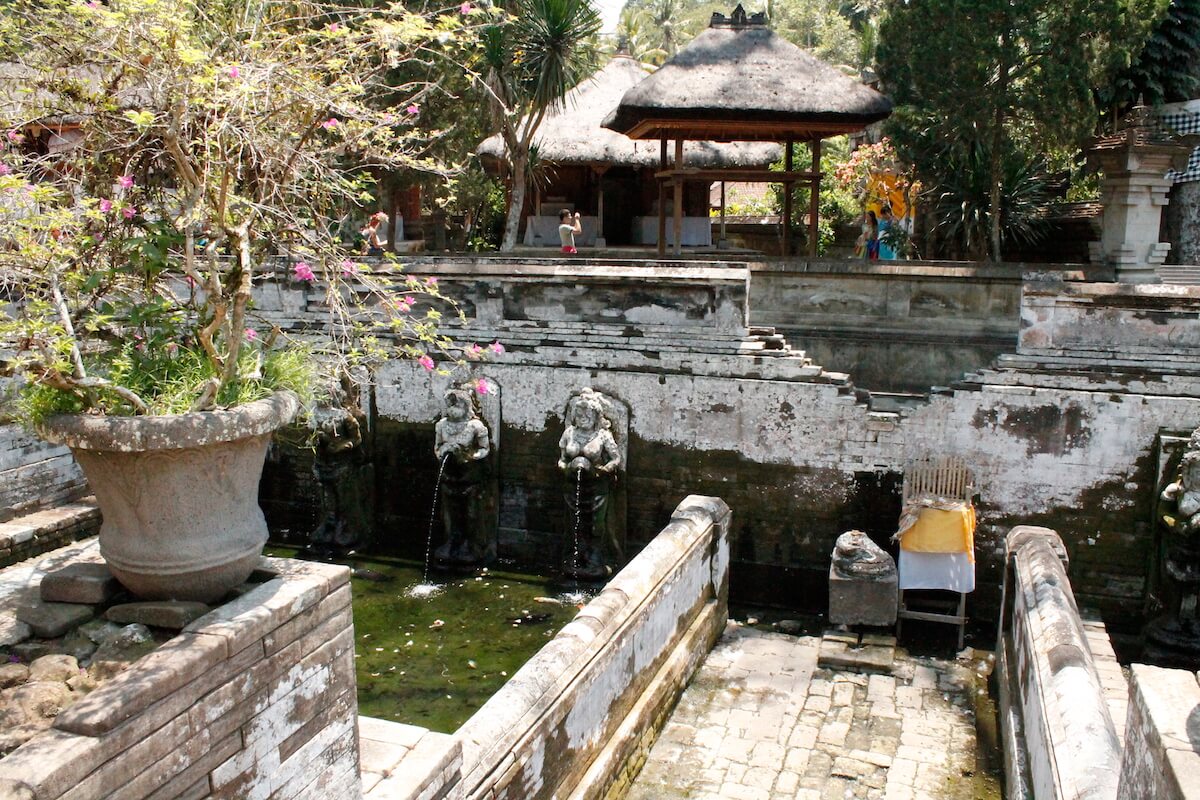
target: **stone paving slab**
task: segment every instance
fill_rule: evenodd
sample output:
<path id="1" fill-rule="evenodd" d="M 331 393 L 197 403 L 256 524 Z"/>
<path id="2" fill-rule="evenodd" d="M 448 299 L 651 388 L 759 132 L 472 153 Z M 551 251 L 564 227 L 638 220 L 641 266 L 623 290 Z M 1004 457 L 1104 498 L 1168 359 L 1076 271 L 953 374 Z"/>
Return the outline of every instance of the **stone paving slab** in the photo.
<path id="1" fill-rule="evenodd" d="M 911 657 L 898 650 L 892 675 L 870 674 L 817 667 L 821 639 L 763 632 L 731 624 L 685 691 L 630 790 L 626 800 L 878 800 L 982 800 L 1000 797 L 994 783 L 976 775 L 976 735 L 972 699 L 973 677 L 966 667 L 954 663 Z"/>

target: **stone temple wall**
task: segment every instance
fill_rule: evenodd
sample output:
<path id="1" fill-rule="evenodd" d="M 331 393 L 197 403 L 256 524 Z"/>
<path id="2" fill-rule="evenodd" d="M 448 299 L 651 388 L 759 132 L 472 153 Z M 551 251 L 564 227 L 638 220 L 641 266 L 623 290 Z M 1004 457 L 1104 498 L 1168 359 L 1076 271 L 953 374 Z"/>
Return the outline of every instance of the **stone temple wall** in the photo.
<path id="1" fill-rule="evenodd" d="M 501 340 L 509 352 L 450 378 L 485 375 L 495 381 L 500 397 L 500 556 L 550 558 L 563 538 L 562 483 L 554 465 L 565 403 L 572 391 L 591 384 L 631 408 L 627 490 L 631 545 L 643 543 L 668 522 L 674 498 L 694 493 L 722 496 L 738 512 L 731 536 L 733 599 L 823 608 L 828 555 L 838 534 L 857 526 L 886 546 L 896 524 L 904 464 L 918 455 L 945 453 L 963 456 L 975 471 L 981 524 L 977 537 L 978 590 L 971 598 L 973 616 L 993 615 L 999 607 L 1004 530 L 1021 523 L 1058 529 L 1071 556 L 1071 579 L 1079 602 L 1133 619 L 1142 614 L 1158 486 L 1156 441 L 1161 431 L 1186 433 L 1200 423 L 1200 287 L 1086 284 L 1061 271 L 1025 282 L 1017 345 L 987 368 L 969 373 L 922 405 L 897 412 L 873 410 L 846 374 L 830 371 L 754 328 L 757 272 L 736 265 L 684 262 L 640 263 L 512 259 L 429 258 L 406 261 L 410 274 L 436 276 L 467 314 L 466 324 L 447 323 L 448 334 L 482 343 Z M 395 363 L 380 371 L 374 393 L 377 534 L 382 548 L 421 554 L 434 491 L 433 425 L 445 376 L 431 376 L 415 364 Z M 257 290 L 257 312 L 300 334 L 326 319 L 320 287 L 292 281 L 283 270 Z M 266 470 L 267 512 L 295 529 L 311 519 L 314 499 L 305 457 L 277 460 L 296 480 Z"/>
<path id="2" fill-rule="evenodd" d="M 1018 345 L 987 368 L 970 373 L 920 406 L 895 412 L 873 410 L 846 374 L 831 372 L 740 321 L 755 324 L 753 273 L 736 266 L 670 262 L 651 267 L 585 262 L 424 259 L 407 264 L 412 274 L 438 276 L 443 290 L 460 297 L 469 319 L 446 332 L 480 342 L 503 341 L 508 353 L 448 377 L 429 374 L 415 364 L 396 361 L 379 372 L 375 389 L 376 455 L 381 481 L 377 509 L 383 546 L 418 554 L 423 545 L 436 474 L 431 453 L 441 387 L 449 380 L 485 375 L 499 387 L 503 444 L 500 454 L 500 554 L 512 557 L 546 554 L 563 539 L 562 486 L 554 465 L 565 403 L 572 391 L 590 384 L 631 408 L 627 482 L 631 544 L 643 543 L 669 519 L 672 499 L 692 493 L 721 496 L 738 512 L 731 536 L 733 599 L 824 607 L 827 557 L 838 534 L 857 526 L 885 546 L 896 525 L 904 464 L 918 456 L 943 453 L 963 456 L 975 472 L 980 524 L 976 539 L 978 588 L 972 598 L 973 616 L 994 615 L 999 607 L 1004 532 L 1016 524 L 1045 525 L 1061 532 L 1071 556 L 1071 576 L 1079 602 L 1134 619 L 1142 612 L 1157 485 L 1156 441 L 1161 431 L 1188 431 L 1200 423 L 1200 380 L 1187 364 L 1197 363 L 1200 287 L 1121 287 L 1064 280 L 1062 270 L 1024 284 Z M 259 310 L 295 330 L 314 323 L 323 307 L 315 287 L 284 282 L 263 289 Z M 1103 330 L 1103 346 L 1085 347 L 1089 330 Z M 384 491 L 387 480 L 404 492 Z"/>

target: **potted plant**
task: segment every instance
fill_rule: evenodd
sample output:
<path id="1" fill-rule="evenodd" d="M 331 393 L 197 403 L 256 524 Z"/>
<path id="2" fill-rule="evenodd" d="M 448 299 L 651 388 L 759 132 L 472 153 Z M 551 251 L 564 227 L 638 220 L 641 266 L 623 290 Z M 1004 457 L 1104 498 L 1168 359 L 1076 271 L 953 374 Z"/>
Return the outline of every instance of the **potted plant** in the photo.
<path id="1" fill-rule="evenodd" d="M 403 166 L 437 169 L 419 158 L 423 141 L 414 124 L 428 80 L 390 86 L 387 75 L 424 49 L 453 47 L 468 36 L 467 11 L 427 18 L 395 8 L 380 11 L 313 0 L 228 4 L 173 0 L 16 0 L 0 21 L 0 281 L 7 312 L 0 321 L 4 371 L 17 377 L 19 414 L 47 438 L 71 446 L 102 506 L 101 550 L 117 577 L 139 596 L 213 601 L 247 578 L 268 536 L 255 496 L 270 433 L 293 418 L 318 385 L 354 365 L 394 356 L 417 358 L 428 370 L 462 355 L 436 326 L 448 304 L 433 281 L 404 276 L 396 267 L 370 269 L 338 240 L 338 219 L 369 197 L 372 171 Z M 290 334 L 254 310 L 254 286 L 263 273 L 307 287 L 329 311 L 324 330 Z"/>

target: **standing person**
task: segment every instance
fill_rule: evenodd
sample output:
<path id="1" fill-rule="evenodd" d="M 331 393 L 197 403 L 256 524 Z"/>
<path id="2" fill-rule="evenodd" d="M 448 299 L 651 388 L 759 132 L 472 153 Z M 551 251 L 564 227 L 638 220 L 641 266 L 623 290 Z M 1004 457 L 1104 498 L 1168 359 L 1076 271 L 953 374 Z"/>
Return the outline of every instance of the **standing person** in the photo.
<path id="1" fill-rule="evenodd" d="M 582 233 L 580 214 L 577 210 L 572 217 L 572 212 L 568 209 L 560 210 L 560 223 L 558 227 L 563 254 L 577 254 L 574 236 Z"/>
<path id="2" fill-rule="evenodd" d="M 897 257 L 895 250 L 889 242 L 890 238 L 887 234 L 894 228 L 895 222 L 891 206 L 886 204 L 881 208 L 877 234 L 878 242 L 878 259 L 883 260 L 893 260 Z"/>
<path id="3" fill-rule="evenodd" d="M 877 243 L 877 224 L 874 212 L 868 210 L 863 213 L 860 235 L 856 241 L 854 252 L 855 257 L 865 259 L 872 259 L 876 257 L 874 250 Z"/>
<path id="4" fill-rule="evenodd" d="M 381 229 L 387 220 L 387 213 L 379 210 L 369 218 L 367 224 L 360 232 L 366 240 L 367 246 L 367 255 L 378 257 L 383 255 L 386 244 L 386 239 L 381 238 Z"/>
<path id="5" fill-rule="evenodd" d="M 868 260 L 879 260 L 879 227 L 876 215 L 874 211 L 867 211 L 864 221 L 863 230 L 863 234 L 866 238 L 866 254 Z"/>

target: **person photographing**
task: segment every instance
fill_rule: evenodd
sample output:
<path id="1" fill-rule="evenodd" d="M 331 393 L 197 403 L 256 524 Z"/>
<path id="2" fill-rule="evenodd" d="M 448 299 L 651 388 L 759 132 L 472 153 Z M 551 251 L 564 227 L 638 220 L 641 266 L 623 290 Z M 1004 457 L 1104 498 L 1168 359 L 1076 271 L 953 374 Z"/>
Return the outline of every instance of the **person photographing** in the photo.
<path id="1" fill-rule="evenodd" d="M 563 253 L 572 254 L 578 253 L 575 244 L 575 235 L 582 233 L 580 213 L 576 211 L 573 215 L 569 209 L 563 209 L 560 213 L 560 223 L 558 227 Z"/>

